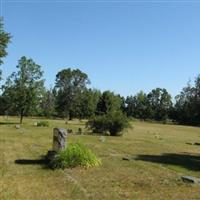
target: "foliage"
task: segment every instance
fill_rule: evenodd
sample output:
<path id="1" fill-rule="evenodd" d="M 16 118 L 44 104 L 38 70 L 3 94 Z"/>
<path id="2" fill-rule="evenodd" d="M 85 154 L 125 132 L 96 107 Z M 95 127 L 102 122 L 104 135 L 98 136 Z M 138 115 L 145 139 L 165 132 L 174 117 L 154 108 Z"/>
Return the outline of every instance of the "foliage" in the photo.
<path id="1" fill-rule="evenodd" d="M 133 117 L 146 120 L 146 119 L 150 119 L 162 121 L 168 119 L 172 105 L 171 96 L 167 91 L 166 89 L 156 88 L 157 89 L 153 89 L 150 93 L 146 94 L 142 91 L 140 92 L 135 96 L 128 96 L 126 100 L 127 107 L 126 108 L 127 115 Z"/>
<path id="2" fill-rule="evenodd" d="M 47 121 L 39 121 L 38 123 L 37 121 L 37 126 L 40 127 L 49 127 L 49 122 Z"/>
<path id="3" fill-rule="evenodd" d="M 78 69 L 73 70 L 69 68 L 61 70 L 56 76 L 56 81 L 54 89 L 45 89 L 42 77 L 43 73 L 40 66 L 36 64 L 33 60 L 22 57 L 19 61 L 17 67 L 18 71 L 11 74 L 2 88 L 2 92 L 0 95 L 0 114 L 20 115 L 20 122 L 22 123 L 23 116 L 33 115 L 49 117 L 66 117 L 71 120 L 72 118 L 87 119 L 92 118 L 89 123 L 94 124 L 93 131 L 98 132 L 103 132 L 107 131 L 112 132 L 120 132 L 117 130 L 112 131 L 108 116 L 115 120 L 115 128 L 122 125 L 117 124 L 118 120 L 114 113 L 118 112 L 121 113 L 118 117 L 123 119 L 122 114 L 126 115 L 130 118 L 135 118 L 145 120 L 154 120 L 162 122 L 173 121 L 183 124 L 200 125 L 200 74 L 195 80 L 194 85 L 188 84 L 175 99 L 176 101 L 174 105 L 173 105 L 171 96 L 165 88 L 154 88 L 150 93 L 145 93 L 142 91 L 133 96 L 129 96 L 126 98 L 107 90 L 102 93 L 98 90 L 94 89 L 88 89 L 87 87 L 90 82 L 87 74 Z"/>
<path id="4" fill-rule="evenodd" d="M 117 111 L 121 110 L 122 104 L 122 100 L 120 96 L 119 95 L 115 95 L 114 93 L 109 91 L 105 91 L 101 96 L 98 102 L 97 107 L 96 114 L 98 115 L 102 115 L 106 114 L 110 112 Z"/>
<path id="5" fill-rule="evenodd" d="M 67 148 L 64 150 L 57 153 L 50 162 L 50 167 L 54 168 L 72 168 L 78 166 L 86 167 L 87 168 L 101 165 L 101 160 L 97 158 L 95 154 L 89 149 L 84 145 L 82 143 L 78 142 L 79 143 L 72 143 L 68 144 Z"/>
<path id="6" fill-rule="evenodd" d="M 56 92 L 56 109 L 59 115 L 63 117 L 69 117 L 69 119 L 71 119 L 80 115 L 81 111 L 80 110 L 81 99 L 80 97 L 82 93 L 86 88 L 87 84 L 91 83 L 90 82 L 87 75 L 80 70 L 78 69 L 73 70 L 69 68 L 67 69 L 61 70 L 56 76 L 56 81 L 55 88 L 54 88 Z"/>
<path id="7" fill-rule="evenodd" d="M 149 104 L 147 96 L 144 92 L 140 91 L 136 96 L 128 96 L 126 100 L 127 107 L 126 108 L 127 116 L 132 117 L 138 118 L 141 119 L 146 119 L 150 117 L 149 114 Z"/>
<path id="8" fill-rule="evenodd" d="M 0 115 L 5 115 L 6 114 L 6 110 L 8 110 L 9 106 L 7 101 L 5 97 L 1 95 L 0 96 Z"/>
<path id="9" fill-rule="evenodd" d="M 38 115 L 47 117 L 51 117 L 56 115 L 55 106 L 55 95 L 53 90 L 52 89 L 46 90 L 46 88 L 43 92 L 42 97 L 41 95 L 41 100 L 39 104 L 39 106 L 37 110 Z"/>
<path id="10" fill-rule="evenodd" d="M 151 119 L 160 120 L 165 120 L 167 119 L 169 115 L 169 111 L 172 105 L 171 96 L 167 91 L 166 89 L 157 88 L 153 90 L 152 90 L 147 96 L 149 102 L 150 114 L 149 112 L 150 116 Z"/>
<path id="11" fill-rule="evenodd" d="M 32 59 L 27 59 L 24 55 L 19 61 L 17 66 L 18 72 L 15 72 L 11 74 L 8 78 L 4 86 L 3 87 L 3 92 L 2 96 L 6 99 L 6 103 L 8 106 L 8 112 L 20 114 L 20 123 L 22 123 L 23 116 L 31 114 L 36 108 L 40 100 L 42 92 L 43 92 L 44 88 L 44 82 L 42 79 L 43 72 L 41 70 L 41 66 L 37 65 Z"/>
<path id="12" fill-rule="evenodd" d="M 194 86 L 192 86 L 189 82 L 188 85 L 185 87 L 184 87 L 180 94 L 176 96 L 176 102 L 173 110 L 172 117 L 175 120 L 182 124 L 199 125 L 200 125 L 200 75 L 196 77 Z"/>
<path id="13" fill-rule="evenodd" d="M 5 32 L 4 29 L 3 19 L 4 18 L 0 17 L 0 65 L 4 63 L 3 62 L 2 58 L 6 57 L 7 53 L 6 49 L 11 39 L 11 37 L 10 33 Z M 0 72 L 0 80 L 1 78 L 1 70 Z"/>
<path id="14" fill-rule="evenodd" d="M 87 122 L 87 128 L 91 129 L 94 133 L 103 133 L 105 134 L 107 130 L 108 132 L 109 128 L 109 122 L 106 116 L 107 115 L 98 115 L 100 116 L 95 116 Z"/>
<path id="15" fill-rule="evenodd" d="M 129 125 L 127 117 L 120 111 L 113 111 L 115 112 L 110 112 L 104 115 L 95 116 L 94 118 L 88 121 L 87 126 L 89 128 L 95 133 L 101 133 L 106 134 L 104 133 L 109 132 L 111 136 L 118 136 L 122 135 L 122 133 L 123 129 L 128 127 Z"/>
<path id="16" fill-rule="evenodd" d="M 107 114 L 107 118 L 109 121 L 109 131 L 111 136 L 117 136 L 122 135 L 122 133 L 123 129 L 129 127 L 128 119 L 127 118 L 121 111 L 116 111 L 118 112 L 111 112 Z"/>
<path id="17" fill-rule="evenodd" d="M 77 117 L 80 118 L 89 118 L 95 115 L 95 113 L 99 99 L 101 95 L 101 92 L 98 90 L 92 89 L 94 90 L 90 89 L 85 89 L 80 95 L 80 101 L 81 99 L 80 106 L 80 112 Z"/>

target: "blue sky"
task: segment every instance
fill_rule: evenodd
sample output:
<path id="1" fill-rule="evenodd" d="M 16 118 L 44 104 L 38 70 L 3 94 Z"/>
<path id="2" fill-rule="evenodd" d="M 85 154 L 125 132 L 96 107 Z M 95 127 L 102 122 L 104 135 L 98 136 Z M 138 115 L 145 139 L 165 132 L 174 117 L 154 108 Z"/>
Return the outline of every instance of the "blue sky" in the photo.
<path id="1" fill-rule="evenodd" d="M 21 56 L 31 57 L 35 62 L 43 67 L 47 87 L 53 86 L 55 81 L 55 76 L 58 71 L 66 67 L 78 68 L 87 73 L 91 81 L 91 87 L 103 90 L 108 89 L 125 96 L 135 94 L 141 90 L 148 92 L 152 89 L 158 87 L 166 88 L 174 97 L 185 86 L 189 79 L 192 79 L 200 73 L 200 1 L 99 1 L 36 1 L 17 1 L 1 0 L 1 14 L 4 17 L 5 29 L 13 35 L 12 42 L 9 46 L 8 51 L 9 55 L 4 59 L 3 72 L 4 78 L 16 69 L 17 62 Z"/>

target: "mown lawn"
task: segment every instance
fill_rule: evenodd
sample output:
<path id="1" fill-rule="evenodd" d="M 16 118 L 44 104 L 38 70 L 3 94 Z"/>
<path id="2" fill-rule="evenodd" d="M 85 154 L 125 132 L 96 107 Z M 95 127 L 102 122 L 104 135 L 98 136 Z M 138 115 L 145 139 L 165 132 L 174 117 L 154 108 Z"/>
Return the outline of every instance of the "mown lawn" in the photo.
<path id="1" fill-rule="evenodd" d="M 46 167 L 41 160 L 42 158 L 52 146 L 52 131 L 53 127 L 58 127 L 69 128 L 77 131 L 79 127 L 84 128 L 84 122 L 74 121 L 65 124 L 64 120 L 48 120 L 50 123 L 50 127 L 36 127 L 32 124 L 40 119 L 25 118 L 24 123 L 20 129 L 16 129 L 15 124 L 20 120 L 17 118 L 8 118 L 0 117 L 0 200 L 56 200 L 79 199 L 93 199 L 97 200 L 108 199 L 136 199 L 140 200 L 147 199 L 176 200 L 200 199 L 200 185 L 194 185 L 183 183 L 180 178 L 183 175 L 190 175 L 200 177 L 200 146 L 185 144 L 190 143 L 200 142 L 200 128 L 181 126 L 167 125 L 139 122 L 132 122 L 133 127 L 125 132 L 123 137 L 106 137 L 105 143 L 99 140 L 99 136 L 70 134 L 68 136 L 68 142 L 76 141 L 80 141 L 84 143 L 94 151 L 102 160 L 102 166 L 89 169 L 78 168 L 62 170 L 51 170 Z M 133 157 L 133 161 L 126 161 L 121 159 L 125 156 Z"/>

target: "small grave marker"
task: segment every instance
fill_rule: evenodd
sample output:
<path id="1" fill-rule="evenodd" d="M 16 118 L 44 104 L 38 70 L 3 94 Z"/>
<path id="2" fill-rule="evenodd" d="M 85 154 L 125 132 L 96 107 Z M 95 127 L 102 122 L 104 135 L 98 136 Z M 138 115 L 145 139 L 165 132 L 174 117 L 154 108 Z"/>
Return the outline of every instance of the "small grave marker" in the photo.
<path id="1" fill-rule="evenodd" d="M 100 136 L 99 139 L 100 142 L 105 142 L 105 140 L 106 140 L 104 136 Z"/>
<path id="2" fill-rule="evenodd" d="M 20 129 L 20 125 L 17 124 L 15 127 L 16 129 Z"/>

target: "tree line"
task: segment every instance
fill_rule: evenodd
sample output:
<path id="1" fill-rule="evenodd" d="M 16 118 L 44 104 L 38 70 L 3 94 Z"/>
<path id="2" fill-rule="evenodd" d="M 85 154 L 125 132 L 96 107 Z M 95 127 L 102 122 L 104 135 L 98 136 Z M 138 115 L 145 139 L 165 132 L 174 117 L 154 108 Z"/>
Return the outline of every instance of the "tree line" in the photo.
<path id="1" fill-rule="evenodd" d="M 60 71 L 55 75 L 55 86 L 49 89 L 45 88 L 44 83 L 42 67 L 36 63 L 30 58 L 24 56 L 20 58 L 16 67 L 16 71 L 11 74 L 1 88 L 0 101 L 0 115 L 19 115 L 21 124 L 24 116 L 32 116 L 57 117 L 72 119 L 74 118 L 85 119 L 91 119 L 97 117 L 90 124 L 98 123 L 99 119 L 103 120 L 108 119 L 108 116 L 118 121 L 123 121 L 125 116 L 144 120 L 173 121 L 181 124 L 200 125 L 200 74 L 196 77 L 193 85 L 189 84 L 183 88 L 179 95 L 175 96 L 175 103 L 172 102 L 172 97 L 166 89 L 162 88 L 156 88 L 148 93 L 141 91 L 136 95 L 125 97 L 108 90 L 103 92 L 97 89 L 93 89 L 89 87 L 91 83 L 87 74 L 78 69 L 67 68 Z M 11 39 L 11 35 L 3 30 L 3 25 L 1 17 L 0 19 L 0 42 L 1 46 L 0 51 L 0 64 L 3 64 L 3 58 L 7 55 L 6 48 Z M 113 121 L 106 124 L 106 128 L 111 132 Z"/>

